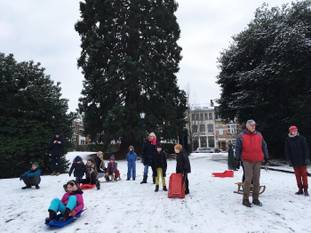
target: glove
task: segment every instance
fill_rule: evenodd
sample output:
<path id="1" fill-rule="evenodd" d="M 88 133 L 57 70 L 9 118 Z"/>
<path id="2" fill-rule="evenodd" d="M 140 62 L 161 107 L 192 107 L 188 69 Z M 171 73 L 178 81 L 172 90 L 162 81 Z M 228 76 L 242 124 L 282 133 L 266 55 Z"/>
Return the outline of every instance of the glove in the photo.
<path id="1" fill-rule="evenodd" d="M 72 210 L 69 214 L 69 216 L 73 217 L 77 215 L 76 214 L 75 210 Z"/>

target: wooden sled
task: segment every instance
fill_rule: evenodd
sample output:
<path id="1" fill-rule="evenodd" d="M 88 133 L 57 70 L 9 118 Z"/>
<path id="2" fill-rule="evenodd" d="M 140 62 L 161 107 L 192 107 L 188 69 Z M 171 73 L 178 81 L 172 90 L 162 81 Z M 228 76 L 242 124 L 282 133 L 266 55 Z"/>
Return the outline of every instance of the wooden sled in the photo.
<path id="1" fill-rule="evenodd" d="M 238 185 L 238 189 L 237 191 L 233 191 L 235 192 L 233 193 L 242 194 L 244 193 L 243 188 L 243 184 L 242 182 L 238 182 L 234 184 Z M 259 194 L 261 194 L 265 192 L 266 188 L 266 186 L 262 185 L 260 185 Z M 251 185 L 250 194 L 254 193 L 253 192 L 253 185 Z"/>

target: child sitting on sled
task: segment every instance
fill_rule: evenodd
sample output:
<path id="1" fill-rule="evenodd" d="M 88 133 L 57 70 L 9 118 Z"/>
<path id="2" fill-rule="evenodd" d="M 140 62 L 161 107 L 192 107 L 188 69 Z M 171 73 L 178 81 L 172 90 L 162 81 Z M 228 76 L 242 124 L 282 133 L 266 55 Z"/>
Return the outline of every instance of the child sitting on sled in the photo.
<path id="1" fill-rule="evenodd" d="M 23 174 L 20 176 L 20 180 L 23 180 L 26 186 L 22 187 L 22 189 L 27 189 L 33 187 L 31 186 L 35 186 L 37 190 L 38 189 L 40 188 L 39 185 L 41 180 L 40 175 L 41 175 L 41 171 L 38 164 L 39 163 L 33 162 L 31 166 L 31 169 L 27 171 Z"/>
<path id="2" fill-rule="evenodd" d="M 100 187 L 100 183 L 97 177 L 98 175 L 95 164 L 92 159 L 88 159 L 86 165 L 86 179 L 82 179 L 81 182 L 83 184 L 89 184 L 96 185 L 96 187 L 99 191 Z"/>
<path id="3" fill-rule="evenodd" d="M 62 221 L 66 221 L 69 217 L 73 217 L 80 213 L 83 209 L 84 205 L 83 197 L 82 195 L 83 193 L 79 186 L 79 184 L 75 181 L 74 180 L 67 182 L 64 186 L 65 192 L 66 192 L 63 196 L 61 200 L 57 198 L 53 199 L 50 204 L 49 209 L 48 207 L 49 217 L 45 219 L 47 224 L 51 221 L 56 219 L 58 213 L 61 213 L 62 217 L 58 220 Z"/>
<path id="4" fill-rule="evenodd" d="M 72 165 L 69 171 L 69 175 L 70 177 L 73 171 L 73 173 L 77 183 L 81 183 L 82 177 L 83 179 L 84 174 L 86 171 L 86 167 L 84 163 L 83 162 L 82 158 L 80 156 L 76 156 L 73 161 Z"/>
<path id="5" fill-rule="evenodd" d="M 117 163 L 115 162 L 115 158 L 113 154 L 110 158 L 110 161 L 109 161 L 106 173 L 106 181 L 118 181 L 116 180 L 120 179 L 120 173 L 117 167 Z"/>

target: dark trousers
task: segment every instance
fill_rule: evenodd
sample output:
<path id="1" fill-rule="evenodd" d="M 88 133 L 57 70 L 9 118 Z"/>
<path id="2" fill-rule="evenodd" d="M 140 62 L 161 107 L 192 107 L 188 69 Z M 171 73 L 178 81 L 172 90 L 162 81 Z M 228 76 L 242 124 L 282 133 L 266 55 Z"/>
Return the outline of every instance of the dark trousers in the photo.
<path id="1" fill-rule="evenodd" d="M 307 167 L 305 166 L 300 166 L 298 167 L 294 167 L 295 174 L 298 188 L 301 189 L 308 189 L 308 180 Z"/>
<path id="2" fill-rule="evenodd" d="M 60 164 L 61 160 L 60 157 L 61 159 L 60 155 L 52 155 L 51 160 L 51 170 L 54 172 L 60 172 Z"/>
<path id="3" fill-rule="evenodd" d="M 188 175 L 186 172 L 184 175 L 185 189 L 186 192 L 189 192 L 189 184 Z"/>
<path id="4" fill-rule="evenodd" d="M 31 186 L 35 186 L 40 184 L 41 180 L 40 176 L 37 176 L 33 177 L 24 177 L 22 178 L 26 186 L 31 187 Z"/>

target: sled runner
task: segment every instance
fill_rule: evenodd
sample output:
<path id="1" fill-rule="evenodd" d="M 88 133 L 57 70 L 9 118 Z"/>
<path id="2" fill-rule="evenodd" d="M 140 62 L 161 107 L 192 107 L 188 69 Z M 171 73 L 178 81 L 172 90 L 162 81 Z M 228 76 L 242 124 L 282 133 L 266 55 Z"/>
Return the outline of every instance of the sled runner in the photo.
<path id="1" fill-rule="evenodd" d="M 80 188 L 83 190 L 88 189 L 92 189 L 96 187 L 96 185 L 94 184 L 80 184 Z"/>
<path id="2" fill-rule="evenodd" d="M 51 228 L 61 228 L 73 222 L 81 216 L 81 214 L 86 210 L 82 210 L 73 217 L 68 217 L 66 221 L 62 221 L 62 214 L 58 214 L 56 218 L 56 219 L 53 220 L 45 224 L 47 225 Z"/>
<path id="3" fill-rule="evenodd" d="M 185 196 L 185 188 L 184 179 L 182 174 L 174 173 L 172 174 L 171 175 L 169 181 L 169 188 L 168 197 L 171 198 L 184 198 Z"/>
<path id="4" fill-rule="evenodd" d="M 234 174 L 233 170 L 226 170 L 223 172 L 215 172 L 211 174 L 215 177 L 225 178 L 226 177 L 233 177 L 234 175 Z"/>
<path id="5" fill-rule="evenodd" d="M 234 183 L 238 186 L 238 190 L 236 191 L 234 191 L 234 193 L 241 194 L 245 193 L 243 191 L 243 183 L 241 182 L 236 182 L 238 183 Z M 266 186 L 262 185 L 260 187 L 259 194 L 261 194 L 265 192 L 266 188 Z M 253 191 L 253 185 L 251 185 L 251 188 L 250 193 L 254 192 Z"/>

